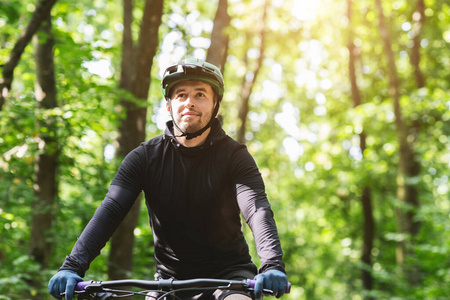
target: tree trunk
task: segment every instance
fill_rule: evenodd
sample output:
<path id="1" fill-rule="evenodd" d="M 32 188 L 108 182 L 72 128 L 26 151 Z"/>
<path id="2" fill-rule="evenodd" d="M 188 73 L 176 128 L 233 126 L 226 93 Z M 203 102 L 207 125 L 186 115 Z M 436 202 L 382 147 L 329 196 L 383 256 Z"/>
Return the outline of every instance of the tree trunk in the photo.
<path id="1" fill-rule="evenodd" d="M 363 241 L 361 259 L 363 267 L 361 271 L 361 276 L 364 290 L 370 291 L 373 287 L 373 277 L 370 271 L 372 265 L 371 254 L 373 247 L 375 224 L 373 215 L 371 193 L 370 188 L 363 184 L 362 189 L 361 201 L 364 219 L 363 224 Z M 347 0 L 347 15 L 349 22 L 349 39 L 348 43 L 349 57 L 349 74 L 351 85 L 352 96 L 354 107 L 361 105 L 361 97 L 357 81 L 355 63 L 355 54 L 356 48 L 353 42 L 352 19 L 352 0 Z M 363 155 L 366 148 L 366 136 L 363 131 L 360 135 L 360 147 Z M 368 297 L 365 299 L 373 299 L 372 297 Z"/>
<path id="2" fill-rule="evenodd" d="M 20 60 L 20 58 L 25 48 L 39 28 L 42 22 L 46 20 L 53 6 L 57 0 L 42 0 L 37 3 L 35 10 L 30 21 L 25 29 L 21 34 L 19 38 L 13 48 L 10 55 L 8 60 L 3 66 L 2 77 L 0 80 L 0 111 L 1 111 L 12 84 L 13 78 L 14 70 Z"/>
<path id="3" fill-rule="evenodd" d="M 383 41 L 388 63 L 389 93 L 393 101 L 396 127 L 399 146 L 399 160 L 397 178 L 397 199 L 399 202 L 396 210 L 398 233 L 404 236 L 397 246 L 396 257 L 397 263 L 408 278 L 411 285 L 419 284 L 420 280 L 418 267 L 414 264 L 407 264 L 406 260 L 414 260 L 414 252 L 412 239 L 417 235 L 420 224 L 415 220 L 416 211 L 419 207 L 418 191 L 416 187 L 410 179 L 417 175 L 420 171 L 420 166 L 415 158 L 412 146 L 408 141 L 408 130 L 403 120 L 400 103 L 400 86 L 392 47 L 391 38 L 387 27 L 385 24 L 385 19 L 382 7 L 381 0 L 376 0 L 376 5 L 379 12 L 379 30 Z"/>
<path id="4" fill-rule="evenodd" d="M 241 105 L 239 109 L 239 113 L 238 116 L 241 123 L 237 133 L 237 139 L 240 143 L 245 144 L 246 142 L 245 134 L 246 132 L 246 126 L 247 118 L 249 111 L 249 100 L 254 83 L 255 77 L 250 79 L 245 75 L 242 82 L 241 89 Z M 247 71 L 249 69 L 249 65 L 247 51 L 243 60 L 246 66 Z"/>
<path id="5" fill-rule="evenodd" d="M 139 209 L 140 204 L 136 204 L 123 222 L 116 230 L 111 240 L 111 246 L 109 254 L 109 265 L 108 274 L 110 279 L 118 279 L 127 277 L 126 270 L 131 271 L 132 261 L 130 256 L 126 256 L 122 247 L 128 247 L 134 243 L 133 237 L 129 234 L 130 228 L 134 229 L 136 223 L 133 218 L 136 214 L 135 210 Z M 122 38 L 122 50 L 121 73 L 119 87 L 131 93 L 132 87 L 131 77 L 133 72 L 133 46 L 131 26 L 132 26 L 132 15 L 133 5 L 132 0 L 123 0 L 123 24 L 124 26 Z M 123 158 L 128 153 L 125 147 L 126 143 L 125 138 L 130 137 L 126 131 L 126 125 L 127 119 L 122 121 L 122 127 L 118 129 L 121 135 L 119 138 L 119 148 L 117 154 L 118 157 Z M 129 102 L 121 98 L 121 106 L 127 109 Z M 139 203 L 139 198 L 136 202 Z"/>
<path id="6" fill-rule="evenodd" d="M 424 0 L 417 0 L 417 6 L 412 16 L 412 21 L 414 33 L 413 42 L 413 46 L 411 50 L 411 63 L 414 69 L 414 73 L 416 82 L 418 88 L 421 88 L 425 86 L 425 79 L 421 71 L 420 64 L 420 46 L 421 48 L 420 42 L 423 24 L 425 19 L 425 7 Z"/>
<path id="7" fill-rule="evenodd" d="M 264 57 L 265 40 L 266 30 L 266 23 L 267 13 L 269 2 L 266 0 L 264 6 L 263 10 L 263 14 L 261 22 L 260 40 L 259 51 L 259 56 L 254 70 L 247 72 L 246 76 L 244 76 L 241 88 L 241 106 L 239 112 L 239 118 L 241 121 L 241 125 L 238 130 L 237 136 L 237 140 L 241 143 L 245 143 L 246 141 L 245 135 L 246 131 L 246 125 L 247 117 L 249 110 L 249 101 L 252 90 L 257 78 L 259 72 L 261 68 Z M 244 60 L 249 66 L 247 52 Z"/>
<path id="8" fill-rule="evenodd" d="M 218 8 L 214 20 L 214 25 L 213 30 L 211 36 L 211 45 L 209 49 L 205 60 L 215 65 L 220 69 L 223 75 L 227 56 L 228 50 L 229 35 L 226 33 L 226 29 L 229 27 L 231 19 L 229 15 L 227 10 L 228 6 L 227 0 L 219 0 Z"/>
<path id="9" fill-rule="evenodd" d="M 124 27 L 122 62 L 121 87 L 128 90 L 135 96 L 135 100 L 122 99 L 121 104 L 126 110 L 126 116 L 123 120 L 119 129 L 120 134 L 118 140 L 119 143 L 118 156 L 123 157 L 145 140 L 145 131 L 147 108 L 147 100 L 150 83 L 150 78 L 153 59 L 158 45 L 158 30 L 161 23 L 163 4 L 163 0 L 146 0 L 143 17 L 141 24 L 138 43 L 135 53 L 131 51 L 132 46 L 131 35 L 131 14 L 132 6 L 130 0 L 124 0 Z M 132 262 L 134 242 L 134 232 L 138 219 L 140 207 L 140 196 L 139 198 L 113 236 L 111 242 L 111 248 L 109 258 L 109 278 L 114 279 L 128 277 L 132 270 Z M 126 64 L 134 64 L 129 69 Z"/>
<path id="10" fill-rule="evenodd" d="M 124 27 L 122 37 L 122 46 L 121 69 L 120 81 L 119 86 L 120 88 L 131 92 L 131 88 L 132 84 L 131 77 L 133 73 L 133 53 L 132 26 L 133 17 L 132 13 L 133 9 L 133 0 L 123 0 L 123 25 Z"/>
<path id="11" fill-rule="evenodd" d="M 57 172 L 58 148 L 55 130 L 55 120 L 52 116 L 38 121 L 38 127 L 40 130 L 38 154 L 35 161 L 34 188 L 35 197 L 32 206 L 32 212 L 30 240 L 29 250 L 30 256 L 44 268 L 48 268 L 53 242 L 50 233 L 53 218 L 52 209 L 56 201 L 57 189 Z M 34 52 L 36 68 L 35 97 L 36 95 L 38 113 L 57 107 L 56 96 L 56 91 L 54 71 L 53 50 L 54 41 L 51 30 L 51 16 L 49 11 L 43 21 L 38 32 L 34 37 L 33 41 L 35 52 Z"/>

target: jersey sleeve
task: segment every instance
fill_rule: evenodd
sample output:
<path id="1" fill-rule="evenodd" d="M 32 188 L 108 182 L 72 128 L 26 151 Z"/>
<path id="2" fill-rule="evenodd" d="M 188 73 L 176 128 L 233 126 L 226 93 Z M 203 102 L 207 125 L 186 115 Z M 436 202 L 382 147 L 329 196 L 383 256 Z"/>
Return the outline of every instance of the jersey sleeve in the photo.
<path id="1" fill-rule="evenodd" d="M 142 156 L 138 151 L 133 151 L 124 159 L 104 199 L 85 228 L 76 242 L 71 252 L 66 258 L 60 270 L 71 270 L 83 277 L 85 273 L 89 268 L 91 262 L 100 254 L 101 250 L 112 236 L 114 232 L 125 217 L 133 205 L 142 189 L 140 185 L 143 169 L 141 160 Z"/>
<path id="2" fill-rule="evenodd" d="M 252 231 L 261 265 L 258 271 L 261 273 L 271 269 L 276 269 L 285 272 L 284 264 L 282 260 L 283 254 L 273 214 L 266 194 L 263 180 L 256 164 L 253 158 L 248 152 L 246 147 L 241 147 L 234 155 L 232 161 L 232 173 L 236 189 L 237 199 L 240 210 Z"/>

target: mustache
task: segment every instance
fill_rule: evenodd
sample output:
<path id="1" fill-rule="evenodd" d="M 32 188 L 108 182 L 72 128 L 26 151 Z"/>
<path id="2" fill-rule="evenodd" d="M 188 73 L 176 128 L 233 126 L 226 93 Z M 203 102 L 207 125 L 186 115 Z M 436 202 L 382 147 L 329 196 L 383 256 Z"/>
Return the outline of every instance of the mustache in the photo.
<path id="1" fill-rule="evenodd" d="M 194 113 L 196 114 L 201 115 L 203 114 L 199 111 L 195 109 L 186 109 L 188 110 L 183 110 L 182 113 L 182 115 L 186 115 L 188 113 Z"/>

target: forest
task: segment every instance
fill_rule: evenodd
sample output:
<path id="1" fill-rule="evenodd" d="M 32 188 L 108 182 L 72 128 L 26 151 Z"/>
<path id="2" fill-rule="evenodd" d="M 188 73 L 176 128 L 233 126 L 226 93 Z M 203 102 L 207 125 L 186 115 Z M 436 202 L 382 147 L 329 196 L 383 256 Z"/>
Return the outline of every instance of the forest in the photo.
<path id="1" fill-rule="evenodd" d="M 122 159 L 142 142 L 162 134 L 168 117 L 160 85 L 164 69 L 186 57 L 201 58 L 218 66 L 225 75 L 225 91 L 219 117 L 227 134 L 246 145 L 258 164 L 275 217 L 284 254 L 284 262 L 293 290 L 281 299 L 450 299 L 450 3 L 446 0 L 208 0 L 0 0 L 0 299 L 52 299 L 47 290 L 47 282 L 59 268 L 105 195 Z M 145 206 L 140 199 L 87 272 L 85 279 L 104 280 L 122 278 L 154 279 L 153 239 Z M 255 264 L 259 263 L 251 231 L 243 221 L 243 227 Z"/>

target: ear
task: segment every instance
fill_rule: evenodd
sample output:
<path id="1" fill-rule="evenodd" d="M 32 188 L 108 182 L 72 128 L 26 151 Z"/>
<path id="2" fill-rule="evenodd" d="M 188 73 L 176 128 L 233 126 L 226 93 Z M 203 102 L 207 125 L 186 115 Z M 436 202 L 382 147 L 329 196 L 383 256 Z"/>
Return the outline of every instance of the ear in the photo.
<path id="1" fill-rule="evenodd" d="M 220 113 L 221 105 L 221 101 L 219 101 L 218 104 L 218 108 L 217 113 L 215 117 L 217 117 Z"/>
<path id="2" fill-rule="evenodd" d="M 166 108 L 170 115 L 170 111 L 169 102 L 170 100 L 166 99 Z"/>

